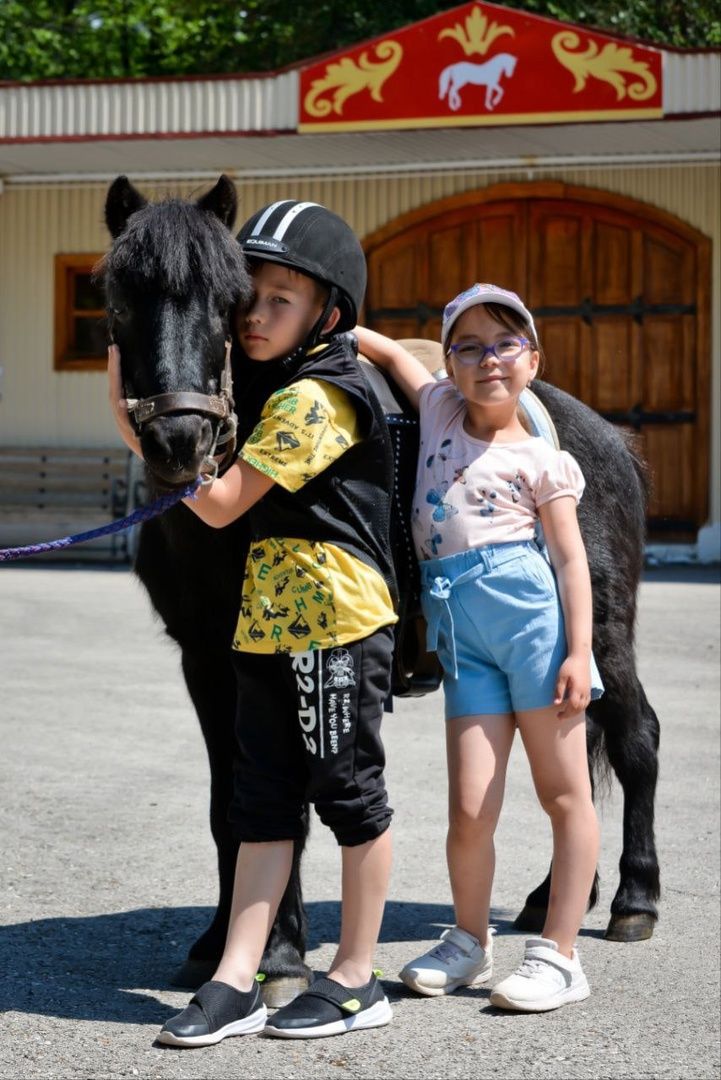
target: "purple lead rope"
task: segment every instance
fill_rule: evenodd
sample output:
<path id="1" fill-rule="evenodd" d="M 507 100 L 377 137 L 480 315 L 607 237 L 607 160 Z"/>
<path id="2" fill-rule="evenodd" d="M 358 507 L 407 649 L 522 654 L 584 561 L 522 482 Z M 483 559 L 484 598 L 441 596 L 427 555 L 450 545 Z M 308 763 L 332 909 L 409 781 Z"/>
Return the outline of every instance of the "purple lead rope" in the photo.
<path id="1" fill-rule="evenodd" d="M 43 552 L 62 549 L 78 543 L 125 530 L 136 524 L 144 522 L 162 514 L 183 499 L 194 495 L 203 481 L 199 478 L 182 490 L 163 495 L 147 506 L 136 509 L 130 515 L 101 527 L 55 540 L 21 547 L 0 549 L 0 562 L 8 561 Z"/>

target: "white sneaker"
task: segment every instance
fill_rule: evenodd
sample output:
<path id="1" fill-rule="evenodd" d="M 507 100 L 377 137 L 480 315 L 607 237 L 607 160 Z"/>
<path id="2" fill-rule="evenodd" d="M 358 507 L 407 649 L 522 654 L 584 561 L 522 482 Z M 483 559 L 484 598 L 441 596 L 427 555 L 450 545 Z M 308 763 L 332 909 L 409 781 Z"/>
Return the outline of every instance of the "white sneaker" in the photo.
<path id="1" fill-rule="evenodd" d="M 575 948 L 571 960 L 559 952 L 556 942 L 539 937 L 526 940 L 524 959 L 519 968 L 510 976 L 495 986 L 490 995 L 490 1004 L 500 1008 L 529 1012 L 537 1012 L 551 1010 L 566 1004 L 583 1000 L 591 994 Z"/>
<path id="2" fill-rule="evenodd" d="M 429 951 L 408 964 L 400 971 L 400 978 L 408 987 L 426 996 L 448 995 L 461 986 L 476 987 L 488 981 L 492 974 L 492 935 L 496 931 L 489 929 L 487 949 L 483 949 L 475 936 L 455 926 L 444 931 L 439 944 Z"/>

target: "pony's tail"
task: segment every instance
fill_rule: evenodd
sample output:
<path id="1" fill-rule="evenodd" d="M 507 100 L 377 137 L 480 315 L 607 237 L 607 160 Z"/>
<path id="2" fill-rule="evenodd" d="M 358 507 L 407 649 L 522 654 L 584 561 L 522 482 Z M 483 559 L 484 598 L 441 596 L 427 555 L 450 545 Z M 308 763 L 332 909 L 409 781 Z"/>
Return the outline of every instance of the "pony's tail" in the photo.
<path id="1" fill-rule="evenodd" d="M 442 100 L 448 93 L 451 74 L 450 68 L 446 67 L 440 74 L 439 83 L 439 100 Z"/>

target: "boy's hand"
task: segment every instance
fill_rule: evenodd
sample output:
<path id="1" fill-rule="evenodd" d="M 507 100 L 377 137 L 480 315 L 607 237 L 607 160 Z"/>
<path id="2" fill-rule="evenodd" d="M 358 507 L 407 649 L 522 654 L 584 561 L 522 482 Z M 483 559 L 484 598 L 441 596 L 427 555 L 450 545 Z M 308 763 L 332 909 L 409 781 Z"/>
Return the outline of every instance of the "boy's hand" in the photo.
<path id="1" fill-rule="evenodd" d="M 556 694 L 553 704 L 561 706 L 557 714 L 558 719 L 567 718 L 585 710 L 591 700 L 590 689 L 590 662 L 587 655 L 571 655 L 566 658 L 560 669 L 556 685 Z"/>
<path id="2" fill-rule="evenodd" d="M 130 422 L 122 382 L 120 355 L 117 345 L 110 345 L 108 351 L 108 392 L 111 411 L 119 433 L 121 437 L 130 450 L 142 459 L 143 455 L 140 446 L 140 442 Z"/>

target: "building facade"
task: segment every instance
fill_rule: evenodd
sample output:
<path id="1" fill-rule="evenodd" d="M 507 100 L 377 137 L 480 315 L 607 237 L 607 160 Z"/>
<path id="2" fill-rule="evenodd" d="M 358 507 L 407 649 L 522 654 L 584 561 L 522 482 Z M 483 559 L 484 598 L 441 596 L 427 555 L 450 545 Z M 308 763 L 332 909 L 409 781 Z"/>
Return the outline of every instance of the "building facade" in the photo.
<path id="1" fill-rule="evenodd" d="M 648 527 L 655 542 L 689 545 L 701 559 L 717 558 L 721 536 L 721 339 L 721 57 L 717 51 L 660 50 L 487 4 L 471 3 L 355 48 L 269 76 L 0 85 L 0 447 L 103 447 L 117 441 L 105 401 L 102 312 L 92 282 L 92 266 L 109 245 L 103 222 L 104 193 L 114 177 L 125 172 L 148 197 L 200 194 L 224 172 L 236 181 L 240 221 L 264 203 L 287 197 L 323 203 L 347 218 L 364 244 L 370 266 L 365 322 L 393 336 L 437 338 L 443 302 L 473 280 L 492 280 L 521 292 L 536 315 L 548 362 L 546 377 L 639 435 L 654 476 Z"/>

